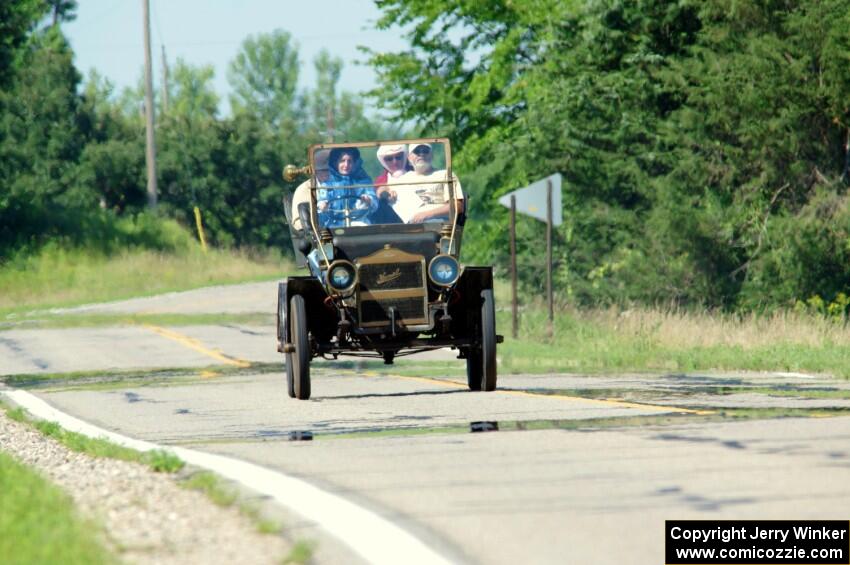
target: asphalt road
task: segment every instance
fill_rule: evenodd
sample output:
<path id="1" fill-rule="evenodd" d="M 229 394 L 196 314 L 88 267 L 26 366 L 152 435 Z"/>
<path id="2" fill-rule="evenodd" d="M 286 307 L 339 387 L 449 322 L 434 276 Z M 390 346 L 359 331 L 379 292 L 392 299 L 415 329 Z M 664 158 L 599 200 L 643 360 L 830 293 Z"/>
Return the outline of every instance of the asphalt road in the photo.
<path id="1" fill-rule="evenodd" d="M 385 374 L 351 364 L 315 363 L 312 400 L 303 403 L 287 397 L 283 372 L 269 363 L 280 363 L 272 327 L 228 325 L 0 331 L 0 374 L 103 370 L 82 386 L 65 383 L 32 391 L 69 414 L 131 437 L 230 455 L 303 478 L 392 519 L 453 560 L 471 563 L 663 563 L 664 519 L 846 519 L 850 501 L 850 417 L 725 420 L 716 416 L 725 407 L 767 409 L 850 408 L 849 383 L 824 377 L 768 374 L 554 376 L 500 375 L 500 390 L 491 394 L 466 391 L 462 365 L 417 376 Z M 274 285 L 265 283 L 238 288 L 220 288 L 91 307 L 87 311 L 265 312 L 274 308 Z M 318 562 L 357 562 L 353 557 L 294 516 L 289 524 L 321 540 Z M 130 379 L 110 379 L 110 369 L 183 367 L 187 369 L 145 378 L 144 371 Z M 468 433 L 472 421 L 499 421 L 500 432 Z M 800 388 L 839 393 L 769 395 L 762 391 Z M 313 431 L 313 442 L 290 442 L 289 431 Z M 221 371 L 198 369 L 221 364 Z M 435 356 L 450 360 L 449 351 Z M 718 386 L 732 390 L 718 395 Z"/>

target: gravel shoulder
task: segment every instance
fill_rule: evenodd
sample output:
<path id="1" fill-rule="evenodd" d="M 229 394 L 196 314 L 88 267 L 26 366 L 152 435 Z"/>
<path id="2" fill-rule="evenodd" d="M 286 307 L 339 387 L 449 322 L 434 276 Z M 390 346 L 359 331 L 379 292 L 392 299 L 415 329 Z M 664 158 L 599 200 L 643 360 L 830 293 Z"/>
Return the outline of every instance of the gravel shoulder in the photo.
<path id="1" fill-rule="evenodd" d="M 219 507 L 201 493 L 178 487 L 175 475 L 156 473 L 141 464 L 102 458 L 96 458 L 72 451 L 28 426 L 11 419 L 0 409 L 0 449 L 39 472 L 70 495 L 82 515 L 102 525 L 105 545 L 125 563 L 142 564 L 229 563 L 262 564 L 280 564 L 290 551 L 290 545 L 282 536 L 260 534 L 252 521 L 235 507 Z"/>

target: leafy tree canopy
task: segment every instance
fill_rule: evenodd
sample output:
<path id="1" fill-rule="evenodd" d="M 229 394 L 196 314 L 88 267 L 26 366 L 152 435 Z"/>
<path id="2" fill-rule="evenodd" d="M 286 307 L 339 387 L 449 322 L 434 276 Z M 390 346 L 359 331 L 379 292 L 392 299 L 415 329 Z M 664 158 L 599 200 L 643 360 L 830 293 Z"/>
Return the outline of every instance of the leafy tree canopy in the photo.
<path id="1" fill-rule="evenodd" d="M 848 180 L 848 14 L 845 1 L 800 0 L 694 2 L 690 1 L 630 0 L 590 2 L 549 1 L 377 0 L 384 13 L 378 26 L 403 30 L 411 47 L 402 53 L 368 53 L 381 81 L 371 96 L 398 119 L 415 121 L 425 133 L 450 135 L 458 149 L 458 162 L 479 221 L 468 226 L 469 258 L 504 265 L 505 211 L 494 204 L 497 196 L 557 171 L 565 176 L 565 225 L 558 235 L 557 278 L 561 292 L 582 303 L 642 301 L 732 307 L 789 304 L 817 293 L 828 297 L 850 290 L 841 241 L 847 248 L 843 196 Z M 541 225 L 521 223 L 525 283 L 539 289 Z M 831 201 L 831 213 L 811 216 L 811 205 L 821 210 Z M 794 233 L 792 226 L 802 223 L 812 229 Z M 805 265 L 798 272 L 785 262 Z"/>

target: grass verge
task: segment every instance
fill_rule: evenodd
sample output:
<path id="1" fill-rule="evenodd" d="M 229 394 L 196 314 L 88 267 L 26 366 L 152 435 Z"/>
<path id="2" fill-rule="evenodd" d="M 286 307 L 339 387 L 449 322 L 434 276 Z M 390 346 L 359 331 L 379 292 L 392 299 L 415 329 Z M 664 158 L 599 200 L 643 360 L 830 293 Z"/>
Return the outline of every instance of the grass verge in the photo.
<path id="1" fill-rule="evenodd" d="M 297 541 L 294 545 L 289 554 L 284 560 L 284 565 L 301 565 L 310 562 L 314 551 L 314 543 L 306 541 Z"/>
<path id="2" fill-rule="evenodd" d="M 156 472 L 174 473 L 183 468 L 185 463 L 173 454 L 163 450 L 155 450 L 143 452 L 121 446 L 107 440 L 99 438 L 93 438 L 63 429 L 58 423 L 30 418 L 23 408 L 12 408 L 0 401 L 0 408 L 5 409 L 8 417 L 13 420 L 30 425 L 46 436 L 55 439 L 70 450 L 82 453 L 95 457 L 105 457 L 127 461 L 137 462 L 146 465 Z"/>
<path id="3" fill-rule="evenodd" d="M 823 373 L 850 379 L 850 330 L 845 320 L 835 320 L 803 312 L 780 312 L 762 315 L 740 315 L 704 312 L 667 311 L 655 309 L 603 309 L 580 310 L 568 307 L 559 307 L 555 313 L 554 336 L 549 336 L 546 308 L 538 302 L 525 306 L 521 312 L 520 331 L 516 339 L 511 337 L 510 301 L 500 284 L 497 289 L 500 299 L 497 320 L 498 331 L 505 335 L 505 342 L 499 347 L 500 371 L 504 373 L 544 373 L 567 372 L 599 373 L 622 372 L 681 372 L 715 370 L 742 370 Z"/>
<path id="4" fill-rule="evenodd" d="M 95 457 L 104 457 L 142 463 L 156 472 L 175 473 L 185 468 L 185 463 L 171 452 L 160 449 L 144 452 L 120 446 L 106 440 L 93 438 L 63 429 L 59 424 L 31 418 L 23 408 L 13 408 L 0 400 L 0 407 L 10 419 L 32 426 L 44 435 L 56 440 L 69 449 Z M 239 511 L 253 522 L 258 532 L 265 534 L 278 534 L 282 529 L 282 525 L 265 517 L 256 506 L 240 500 L 237 492 L 215 473 L 208 471 L 199 471 L 176 483 L 182 487 L 199 491 L 215 504 L 226 508 L 237 504 Z M 29 559 L 28 553 L 23 560 L 17 561 L 17 557 L 4 560 L 4 552 L 11 555 L 3 543 L 8 521 L 15 522 L 11 518 L 18 509 L 13 503 L 21 503 L 14 499 L 8 505 L 13 513 L 4 520 L 7 506 L 4 493 L 0 491 L 0 505 L 4 510 L 0 515 L 0 563 L 50 563 L 55 562 L 88 564 L 93 563 L 110 563 L 114 561 L 106 552 L 103 558 L 87 553 L 78 560 L 73 553 L 67 559 L 63 554 L 63 559 Z M 312 555 L 312 542 L 297 541 L 283 563 L 301 564 L 307 563 Z M 7 471 L 4 453 L 0 452 L 0 489 Z M 71 522 L 69 529 L 80 527 L 73 517 L 68 517 Z M 20 471 L 39 478 L 36 474 L 19 465 Z M 46 484 L 57 491 L 60 496 L 64 496 L 59 490 L 42 480 Z M 96 550 L 102 551 L 99 546 L 94 546 Z M 91 528 L 84 528 L 89 533 Z M 9 459 L 13 465 L 15 460 Z"/>
<path id="5" fill-rule="evenodd" d="M 114 255 L 77 249 L 67 249 L 56 246 L 48 246 L 35 255 L 17 257 L 0 265 L 0 319 L 21 317 L 32 310 L 124 299 L 190 289 L 213 285 L 274 279 L 293 269 L 290 263 L 273 252 L 255 253 L 211 249 L 207 254 L 195 248 L 174 252 L 160 252 L 136 249 L 126 250 Z"/>
<path id="6" fill-rule="evenodd" d="M 238 504 L 238 508 L 241 513 L 251 519 L 259 533 L 272 534 L 279 533 L 282 528 L 281 524 L 264 516 L 257 506 L 248 502 L 241 501 L 237 490 L 216 474 L 208 471 L 198 471 L 179 483 L 180 487 L 201 492 L 214 503 L 223 507 L 230 507 Z"/>
<path id="7" fill-rule="evenodd" d="M 0 555 L 0 562 L 7 564 L 58 563 L 87 565 L 117 562 L 98 541 L 99 527 L 81 519 L 76 515 L 72 502 L 65 493 L 33 471 L 0 451 Z"/>
<path id="8" fill-rule="evenodd" d="M 13 408 L 0 400 L 0 409 L 4 410 L 10 419 L 30 425 L 46 436 L 57 440 L 69 449 L 95 457 L 105 457 L 127 461 L 139 462 L 148 466 L 155 472 L 176 473 L 185 468 L 185 463 L 172 453 L 166 450 L 156 450 L 141 452 L 115 444 L 107 440 L 94 438 L 65 430 L 56 423 L 33 419 L 21 407 Z M 208 471 L 200 471 L 177 483 L 182 487 L 202 492 L 208 499 L 219 506 L 230 507 L 239 501 L 238 493 L 216 474 Z M 239 502 L 239 509 L 242 514 L 252 520 L 258 532 L 266 534 L 279 533 L 282 528 L 280 524 L 265 517 L 256 506 L 246 502 Z M 303 541 L 295 543 L 284 563 L 307 563 L 312 553 L 312 544 Z M 4 553 L 3 537 L 5 524 L 4 518 L 6 508 L 3 492 L 0 492 L 0 507 L 4 508 L 4 512 L 0 514 L 0 563 L 59 562 L 53 559 L 37 560 L 25 559 L 21 561 L 3 559 Z M 85 558 L 77 561 L 75 556 L 71 554 L 71 560 L 63 558 L 62 563 L 103 563 L 109 561 Z M 0 487 L 3 487 L 3 478 L 6 472 L 5 464 L 3 460 L 4 454 L 0 451 Z M 23 467 L 24 471 L 37 476 Z"/>

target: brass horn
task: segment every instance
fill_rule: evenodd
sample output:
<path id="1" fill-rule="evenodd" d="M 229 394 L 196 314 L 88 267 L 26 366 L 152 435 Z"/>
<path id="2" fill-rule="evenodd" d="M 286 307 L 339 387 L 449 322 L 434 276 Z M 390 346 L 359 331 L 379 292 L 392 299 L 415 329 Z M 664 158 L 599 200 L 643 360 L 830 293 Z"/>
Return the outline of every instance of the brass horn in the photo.
<path id="1" fill-rule="evenodd" d="M 294 165 L 290 164 L 286 165 L 283 171 L 283 177 L 286 182 L 291 182 L 295 181 L 298 176 L 303 175 L 308 175 L 312 173 L 310 165 L 306 165 L 300 168 Z"/>

